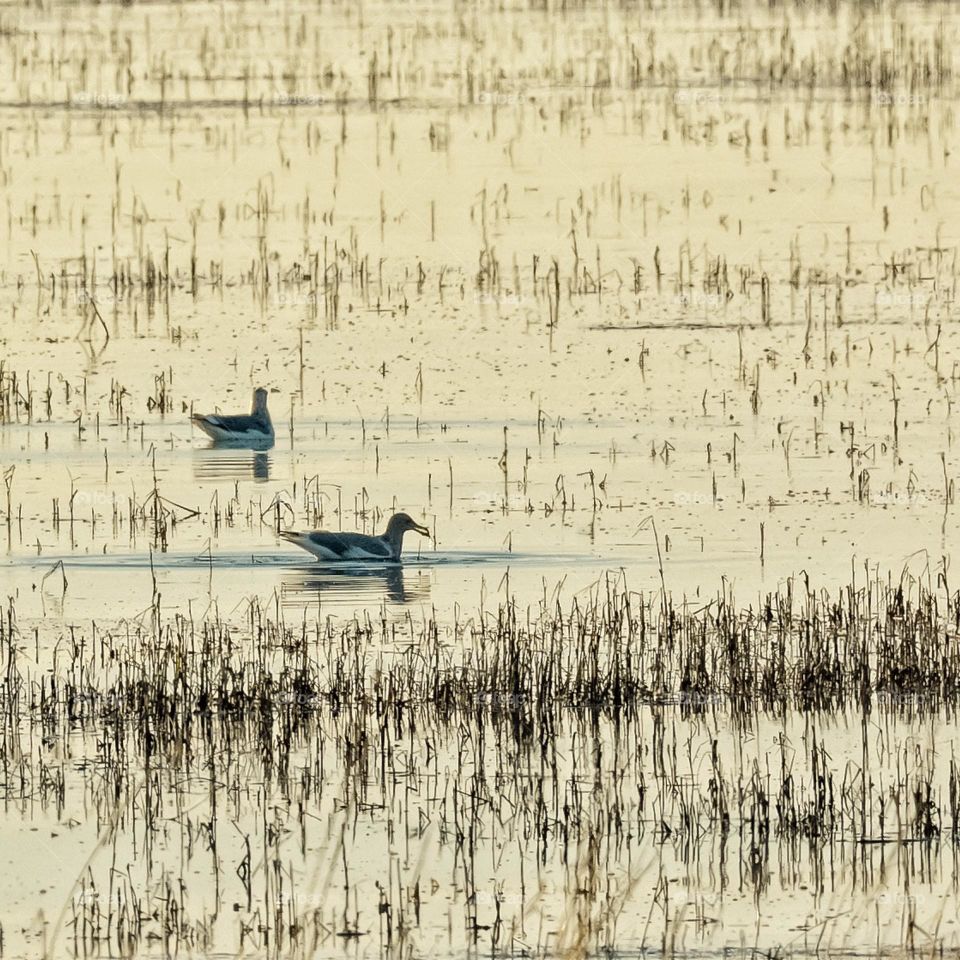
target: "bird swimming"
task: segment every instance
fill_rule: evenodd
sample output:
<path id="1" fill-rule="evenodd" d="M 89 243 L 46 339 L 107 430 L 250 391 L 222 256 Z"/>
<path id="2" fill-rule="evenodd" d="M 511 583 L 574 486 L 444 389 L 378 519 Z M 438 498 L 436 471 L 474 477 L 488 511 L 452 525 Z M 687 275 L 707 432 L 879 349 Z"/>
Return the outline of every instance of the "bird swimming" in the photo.
<path id="1" fill-rule="evenodd" d="M 215 441 L 238 441 L 253 442 L 274 440 L 274 429 L 267 407 L 267 389 L 257 388 L 254 392 L 251 414 L 247 415 L 222 416 L 218 414 L 192 416 L 192 421 L 196 425 Z"/>
<path id="2" fill-rule="evenodd" d="M 302 548 L 321 560 L 332 561 L 368 560 L 395 561 L 400 560 L 404 533 L 411 530 L 429 538 L 430 529 L 414 521 L 407 513 L 397 513 L 390 518 L 385 531 L 380 537 L 357 533 L 339 533 L 320 530 L 316 531 L 280 531 L 280 537 Z"/>

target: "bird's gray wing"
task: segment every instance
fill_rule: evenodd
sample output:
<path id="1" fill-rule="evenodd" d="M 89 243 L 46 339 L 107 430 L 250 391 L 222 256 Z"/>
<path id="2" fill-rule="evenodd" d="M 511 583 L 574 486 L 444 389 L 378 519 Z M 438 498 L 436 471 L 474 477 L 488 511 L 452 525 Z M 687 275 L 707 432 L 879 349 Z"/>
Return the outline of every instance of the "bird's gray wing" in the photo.
<path id="1" fill-rule="evenodd" d="M 324 531 L 317 531 L 308 535 L 308 539 L 313 543 L 326 549 L 343 559 L 363 559 L 355 554 L 360 551 L 374 557 L 385 559 L 391 559 L 391 553 L 389 547 L 378 538 L 361 534 L 341 534 Z"/>
<path id="2" fill-rule="evenodd" d="M 258 418 L 248 415 L 227 416 L 215 415 L 196 416 L 196 418 L 213 426 L 235 433 L 239 433 L 255 431 L 263 432 L 266 425 Z"/>

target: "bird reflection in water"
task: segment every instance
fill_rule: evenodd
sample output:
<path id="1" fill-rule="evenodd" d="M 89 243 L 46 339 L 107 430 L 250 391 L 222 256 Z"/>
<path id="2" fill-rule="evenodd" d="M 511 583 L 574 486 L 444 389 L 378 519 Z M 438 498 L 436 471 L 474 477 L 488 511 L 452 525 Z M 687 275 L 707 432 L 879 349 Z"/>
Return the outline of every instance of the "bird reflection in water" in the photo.
<path id="1" fill-rule="evenodd" d="M 256 482 L 267 482 L 270 478 L 271 460 L 267 452 L 275 445 L 273 439 L 257 441 L 214 441 L 197 451 L 194 463 L 194 475 L 196 479 L 228 479 L 239 480 L 252 479 Z"/>
<path id="2" fill-rule="evenodd" d="M 384 601 L 399 605 L 422 601 L 429 598 L 430 590 L 429 575 L 424 571 L 406 572 L 401 564 L 397 563 L 318 564 L 298 568 L 285 575 L 282 582 L 283 603 L 319 602 L 352 605 Z"/>

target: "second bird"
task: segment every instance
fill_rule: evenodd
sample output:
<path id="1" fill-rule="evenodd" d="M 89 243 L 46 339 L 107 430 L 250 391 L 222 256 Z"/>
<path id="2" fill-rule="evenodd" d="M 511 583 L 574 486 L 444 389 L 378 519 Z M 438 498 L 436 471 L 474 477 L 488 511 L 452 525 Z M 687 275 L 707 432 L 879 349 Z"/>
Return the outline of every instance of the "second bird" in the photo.
<path id="1" fill-rule="evenodd" d="M 217 414 L 205 415 L 196 415 L 192 417 L 193 423 L 216 441 L 258 441 L 273 440 L 274 430 L 267 406 L 267 389 L 257 388 L 254 392 L 251 414 L 226 416 Z"/>

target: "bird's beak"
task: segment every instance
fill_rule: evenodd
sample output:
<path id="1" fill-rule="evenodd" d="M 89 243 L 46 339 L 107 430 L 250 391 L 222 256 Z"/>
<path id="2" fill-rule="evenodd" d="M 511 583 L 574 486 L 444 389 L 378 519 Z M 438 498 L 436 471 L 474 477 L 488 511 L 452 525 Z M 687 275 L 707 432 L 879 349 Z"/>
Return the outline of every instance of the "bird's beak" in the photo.
<path id="1" fill-rule="evenodd" d="M 415 532 L 419 533 L 424 536 L 429 538 L 431 535 L 429 528 L 418 524 L 415 524 L 413 528 Z"/>

